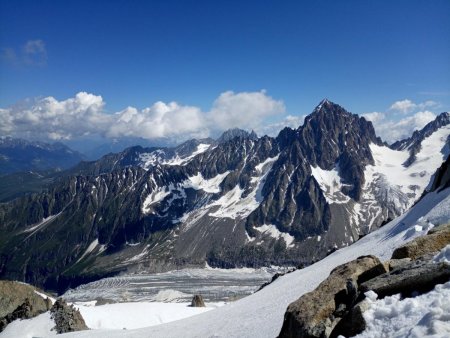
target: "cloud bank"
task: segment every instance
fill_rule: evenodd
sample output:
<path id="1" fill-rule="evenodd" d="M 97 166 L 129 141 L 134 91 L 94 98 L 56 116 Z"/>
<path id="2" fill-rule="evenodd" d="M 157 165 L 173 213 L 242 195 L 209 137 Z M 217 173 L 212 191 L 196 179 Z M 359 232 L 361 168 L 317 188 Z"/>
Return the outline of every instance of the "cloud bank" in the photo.
<path id="1" fill-rule="evenodd" d="M 209 111 L 205 112 L 194 106 L 181 105 L 175 102 L 156 102 L 151 106 L 141 110 L 133 107 L 129 107 L 112 115 L 105 112 L 105 102 L 101 96 L 83 92 L 77 93 L 75 97 L 60 101 L 52 97 L 35 100 L 28 100 L 6 109 L 0 109 L 0 134 L 33 139 L 67 140 L 90 135 L 99 135 L 110 138 L 131 137 L 140 137 L 146 139 L 172 138 L 178 140 L 182 140 L 195 137 L 205 137 L 232 127 L 238 127 L 248 129 L 259 129 L 267 117 L 274 116 L 285 112 L 284 102 L 272 98 L 264 91 L 235 93 L 230 90 L 219 95 Z"/>
<path id="2" fill-rule="evenodd" d="M 283 102 L 272 98 L 265 91 L 236 93 L 230 90 L 222 93 L 214 100 L 210 109 L 206 112 L 195 106 L 183 105 L 176 102 L 157 102 L 150 106 L 141 110 L 134 107 L 128 107 L 116 113 L 106 113 L 105 102 L 101 96 L 83 92 L 78 93 L 74 97 L 59 101 L 53 97 L 30 100 L 26 100 L 6 109 L 0 109 L 0 135 L 40 140 L 64 141 L 93 136 L 100 136 L 111 139 L 130 138 L 142 138 L 148 140 L 166 140 L 172 143 L 178 143 L 191 138 L 200 138 L 217 135 L 224 130 L 235 127 L 249 130 L 253 129 L 260 135 L 276 136 L 285 127 L 298 128 L 303 122 L 305 115 L 285 115 L 285 106 Z M 420 129 L 437 116 L 433 112 L 422 108 L 439 106 L 436 102 L 426 101 L 418 104 L 407 99 L 394 102 L 385 112 L 372 112 L 361 115 L 372 122 L 379 137 L 390 143 L 410 136 L 414 130 Z"/>
<path id="3" fill-rule="evenodd" d="M 372 122 L 376 131 L 377 135 L 381 137 L 384 141 L 391 143 L 411 136 L 414 131 L 423 128 L 428 123 L 432 121 L 436 118 L 436 114 L 424 108 L 437 107 L 440 105 L 433 101 L 427 101 L 420 103 L 415 103 L 410 100 L 406 99 L 395 102 L 390 106 L 389 110 L 397 112 L 401 114 L 401 118 L 398 119 L 392 118 L 392 114 L 381 112 L 374 112 L 362 114 L 366 119 Z"/>

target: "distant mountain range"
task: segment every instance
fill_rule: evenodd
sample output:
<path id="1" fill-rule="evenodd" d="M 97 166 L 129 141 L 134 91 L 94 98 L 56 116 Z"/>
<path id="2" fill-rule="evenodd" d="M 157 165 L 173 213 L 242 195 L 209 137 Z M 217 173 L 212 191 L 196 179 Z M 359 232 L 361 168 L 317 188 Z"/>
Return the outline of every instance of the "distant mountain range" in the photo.
<path id="1" fill-rule="evenodd" d="M 62 170 L 73 166 L 83 160 L 84 156 L 78 152 L 71 149 L 65 145 L 58 143 L 51 144 L 42 142 L 34 142 L 8 137 L 2 137 L 0 140 L 0 174 L 9 174 L 17 172 L 52 170 Z"/>
<path id="2" fill-rule="evenodd" d="M 143 271 L 154 272 L 189 266 L 209 266 L 223 267 L 277 265 L 305 265 L 320 259 L 332 251 L 351 243 L 409 209 L 427 189 L 435 172 L 448 157 L 450 145 L 450 115 L 444 112 L 412 137 L 389 146 L 377 137 L 371 123 L 328 100 L 323 100 L 297 129 L 285 128 L 274 138 L 236 130 L 227 131 L 220 139 L 191 140 L 175 148 L 154 148 L 132 147 L 120 153 L 106 155 L 97 161 L 81 163 L 68 171 L 44 192 L 26 196 L 0 206 L 0 278 L 22 280 L 59 291 L 93 279 L 125 271 Z"/>

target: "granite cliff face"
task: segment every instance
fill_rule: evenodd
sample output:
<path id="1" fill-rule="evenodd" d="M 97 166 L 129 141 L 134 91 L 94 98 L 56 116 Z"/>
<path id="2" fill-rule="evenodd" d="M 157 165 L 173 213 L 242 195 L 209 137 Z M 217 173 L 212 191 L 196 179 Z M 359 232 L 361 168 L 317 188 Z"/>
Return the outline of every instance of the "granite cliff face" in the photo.
<path id="1" fill-rule="evenodd" d="M 408 209 L 420 196 L 429 183 L 431 176 L 447 156 L 449 125 L 444 118 L 433 127 L 426 126 L 413 141 L 389 147 L 378 138 L 371 123 L 324 99 L 298 129 L 284 128 L 276 138 L 235 130 L 228 131 L 218 140 L 191 140 L 175 148 L 150 148 L 132 147 L 121 153 L 108 155 L 98 161 L 83 163 L 70 175 L 44 193 L 27 196 L 0 206 L 0 277 L 21 280 L 61 291 L 77 284 L 121 271 L 161 271 L 183 266 L 200 266 L 209 265 L 222 267 L 308 264 L 323 257 L 332 250 L 352 243 L 360 237 Z"/>

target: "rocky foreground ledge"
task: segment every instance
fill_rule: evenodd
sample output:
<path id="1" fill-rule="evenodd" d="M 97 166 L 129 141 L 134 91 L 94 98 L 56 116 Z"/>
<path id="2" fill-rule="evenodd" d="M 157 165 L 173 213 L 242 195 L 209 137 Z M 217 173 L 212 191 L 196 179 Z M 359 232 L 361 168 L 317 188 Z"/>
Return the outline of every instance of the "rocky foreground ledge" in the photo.
<path id="1" fill-rule="evenodd" d="M 430 230 L 426 236 L 420 237 L 395 250 L 390 261 L 382 262 L 375 256 L 364 256 L 335 268 L 330 274 L 315 290 L 304 295 L 289 305 L 284 318 L 284 322 L 279 337 L 330 338 L 341 336 L 352 337 L 364 331 L 367 326 L 363 314 L 370 306 L 365 295 L 375 291 L 379 299 L 390 295 L 399 294 L 403 297 L 410 297 L 431 291 L 437 284 L 441 284 L 450 280 L 450 264 L 446 262 L 436 262 L 433 258 L 440 250 L 450 244 L 450 224 L 445 224 Z"/>
<path id="2" fill-rule="evenodd" d="M 64 300 L 60 299 L 55 300 L 48 297 L 42 292 L 34 287 L 24 283 L 12 281 L 1 281 L 0 282 L 0 333 L 5 329 L 8 324 L 18 319 L 30 319 L 50 310 L 51 316 L 55 323 L 54 330 L 58 333 L 64 333 L 88 329 L 79 311 L 72 306 L 69 306 Z"/>

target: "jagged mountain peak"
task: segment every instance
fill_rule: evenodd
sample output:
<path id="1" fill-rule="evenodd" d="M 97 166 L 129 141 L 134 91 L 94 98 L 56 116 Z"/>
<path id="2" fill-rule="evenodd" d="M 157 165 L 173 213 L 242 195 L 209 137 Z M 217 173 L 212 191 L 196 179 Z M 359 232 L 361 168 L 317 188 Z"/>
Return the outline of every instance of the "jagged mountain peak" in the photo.
<path id="1" fill-rule="evenodd" d="M 331 112 L 331 113 L 335 112 L 344 113 L 348 113 L 343 107 L 336 103 L 329 100 L 330 99 L 324 98 L 315 108 L 313 111 L 313 115 L 315 113 L 322 113 Z"/>
<path id="2" fill-rule="evenodd" d="M 229 141 L 237 137 L 242 138 L 248 138 L 253 140 L 258 138 L 256 133 L 252 130 L 253 131 L 249 132 L 245 130 L 237 128 L 231 128 L 222 133 L 222 134 L 217 140 L 218 143 L 224 143 Z"/>

